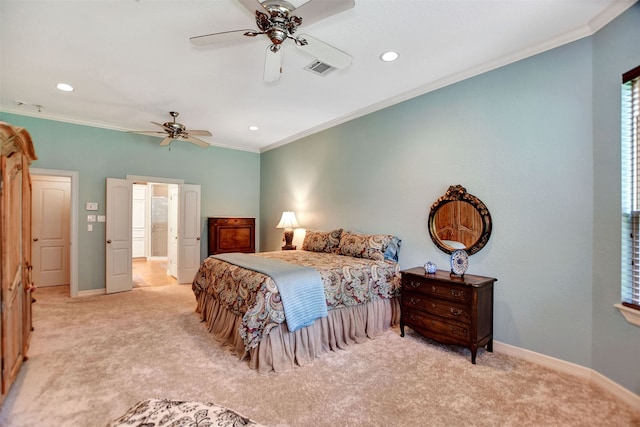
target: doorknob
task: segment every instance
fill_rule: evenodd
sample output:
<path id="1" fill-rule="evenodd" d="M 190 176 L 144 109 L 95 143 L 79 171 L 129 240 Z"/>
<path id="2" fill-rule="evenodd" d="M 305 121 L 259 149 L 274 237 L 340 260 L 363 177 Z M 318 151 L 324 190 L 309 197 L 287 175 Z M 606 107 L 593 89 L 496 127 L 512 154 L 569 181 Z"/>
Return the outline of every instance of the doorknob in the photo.
<path id="1" fill-rule="evenodd" d="M 197 239 L 199 242 L 200 238 L 201 237 L 196 237 L 196 241 Z"/>
<path id="2" fill-rule="evenodd" d="M 109 238 L 107 241 L 108 244 L 112 243 L 112 242 Z"/>
<path id="3" fill-rule="evenodd" d="M 36 242 L 38 241 L 38 238 L 33 238 L 33 241 Z"/>

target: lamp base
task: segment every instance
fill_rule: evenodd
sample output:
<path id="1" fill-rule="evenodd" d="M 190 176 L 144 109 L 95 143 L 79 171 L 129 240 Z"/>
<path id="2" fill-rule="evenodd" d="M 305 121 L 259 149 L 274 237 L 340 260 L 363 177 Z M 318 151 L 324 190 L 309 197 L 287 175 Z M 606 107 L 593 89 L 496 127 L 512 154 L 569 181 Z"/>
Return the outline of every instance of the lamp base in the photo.
<path id="1" fill-rule="evenodd" d="M 291 244 L 293 243 L 292 242 L 294 234 L 294 230 L 290 229 L 286 229 L 285 228 L 283 242 L 284 240 L 285 244 L 282 248 L 282 250 L 295 250 L 296 246 Z"/>

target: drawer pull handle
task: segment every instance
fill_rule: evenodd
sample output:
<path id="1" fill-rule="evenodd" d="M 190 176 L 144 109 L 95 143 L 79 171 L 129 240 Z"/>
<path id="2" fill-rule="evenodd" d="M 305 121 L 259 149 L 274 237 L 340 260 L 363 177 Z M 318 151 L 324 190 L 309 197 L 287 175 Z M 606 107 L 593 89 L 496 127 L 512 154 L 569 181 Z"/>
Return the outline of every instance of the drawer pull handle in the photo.
<path id="1" fill-rule="evenodd" d="M 410 303 L 416 305 L 420 303 L 420 299 L 412 297 L 410 299 Z"/>
<path id="2" fill-rule="evenodd" d="M 451 314 L 455 316 L 460 316 L 462 314 L 462 310 L 451 307 L 450 310 Z"/>
<path id="3" fill-rule="evenodd" d="M 416 288 L 420 286 L 420 283 L 418 282 L 411 281 L 410 284 L 411 287 Z"/>
<path id="4" fill-rule="evenodd" d="M 458 298 L 466 297 L 466 295 L 464 291 L 453 289 L 451 289 L 450 292 L 451 296 Z"/>

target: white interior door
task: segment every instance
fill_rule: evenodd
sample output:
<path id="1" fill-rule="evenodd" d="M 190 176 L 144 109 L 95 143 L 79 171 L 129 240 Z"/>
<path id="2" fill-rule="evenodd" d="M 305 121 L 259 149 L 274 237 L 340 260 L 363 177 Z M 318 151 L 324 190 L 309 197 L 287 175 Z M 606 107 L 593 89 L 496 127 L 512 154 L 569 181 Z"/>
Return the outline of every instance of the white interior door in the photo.
<path id="1" fill-rule="evenodd" d="M 167 250 L 168 254 L 168 274 L 176 278 L 177 278 L 178 234 L 177 235 L 178 227 L 178 215 L 179 195 L 178 193 L 179 189 L 178 185 L 169 184 L 169 199 L 168 222 L 168 246 Z"/>
<path id="2" fill-rule="evenodd" d="M 201 191 L 200 185 L 196 185 L 180 184 L 179 189 L 178 237 L 178 272 L 177 279 L 178 283 L 191 283 L 200 265 L 200 225 Z"/>
<path id="3" fill-rule="evenodd" d="M 64 285 L 70 284 L 70 215 L 71 181 L 70 177 L 32 175 L 32 244 L 33 282 L 40 287 Z"/>
<path id="4" fill-rule="evenodd" d="M 133 286 L 132 273 L 132 181 L 112 178 L 107 178 L 106 207 L 106 293 L 113 293 L 131 290 Z"/>

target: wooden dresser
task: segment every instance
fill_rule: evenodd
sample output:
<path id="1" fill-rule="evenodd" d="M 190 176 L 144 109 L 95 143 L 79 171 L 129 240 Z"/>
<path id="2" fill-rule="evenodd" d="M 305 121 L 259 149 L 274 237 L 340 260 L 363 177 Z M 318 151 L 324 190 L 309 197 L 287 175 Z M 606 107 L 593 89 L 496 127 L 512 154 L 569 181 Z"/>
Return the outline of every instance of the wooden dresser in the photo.
<path id="1" fill-rule="evenodd" d="M 234 252 L 255 253 L 255 218 L 232 218 L 210 217 L 208 220 L 208 255 Z"/>
<path id="2" fill-rule="evenodd" d="M 0 304 L 2 308 L 0 319 L 1 330 L 0 351 L 2 368 L 0 398 L 1 403 L 16 378 L 23 361 L 26 360 L 32 329 L 31 305 L 34 286 L 31 281 L 31 182 L 29 169 L 31 163 L 36 157 L 30 135 L 25 129 L 12 126 L 0 121 Z"/>
<path id="3" fill-rule="evenodd" d="M 471 350 L 471 362 L 475 365 L 477 349 L 486 345 L 488 351 L 493 351 L 493 284 L 498 279 L 472 275 L 456 276 L 447 271 L 439 270 L 433 274 L 427 274 L 422 266 L 402 271 L 401 316 L 400 327 L 402 336 L 404 336 L 404 327 L 408 326 L 422 335 L 442 343 L 463 346 Z"/>

